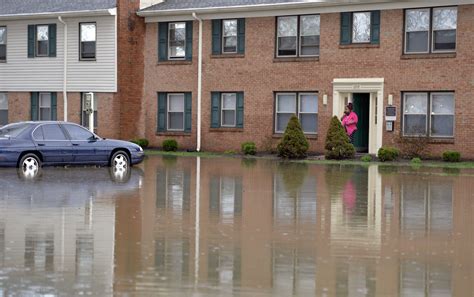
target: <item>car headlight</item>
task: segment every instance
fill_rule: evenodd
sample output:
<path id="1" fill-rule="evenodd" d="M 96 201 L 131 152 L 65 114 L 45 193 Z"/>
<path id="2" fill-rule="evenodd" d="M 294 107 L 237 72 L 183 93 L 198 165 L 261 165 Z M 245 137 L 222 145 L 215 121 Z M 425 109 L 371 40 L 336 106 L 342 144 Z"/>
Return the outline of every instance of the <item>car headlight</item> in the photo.
<path id="1" fill-rule="evenodd" d="M 138 152 L 143 152 L 143 149 L 140 145 L 137 149 Z"/>

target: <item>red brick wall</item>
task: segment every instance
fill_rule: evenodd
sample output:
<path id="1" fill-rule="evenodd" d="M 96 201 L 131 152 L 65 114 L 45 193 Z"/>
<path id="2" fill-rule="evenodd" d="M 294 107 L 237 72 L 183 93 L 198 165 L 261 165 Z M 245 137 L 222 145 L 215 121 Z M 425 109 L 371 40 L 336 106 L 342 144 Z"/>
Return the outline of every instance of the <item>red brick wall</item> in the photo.
<path id="1" fill-rule="evenodd" d="M 246 50 L 244 58 L 231 58 L 217 59 L 211 57 L 211 21 L 204 21 L 203 42 L 204 63 L 203 67 L 202 134 L 202 149 L 212 151 L 239 150 L 242 142 L 250 140 L 255 141 L 260 150 L 267 149 L 269 143 L 275 145 L 279 140 L 272 137 L 274 129 L 274 91 L 319 91 L 319 138 L 311 141 L 311 151 L 322 152 L 329 120 L 332 115 L 332 81 L 336 78 L 385 78 L 384 101 L 386 105 L 388 94 L 394 94 L 394 103 L 400 111 L 401 91 L 430 91 L 454 90 L 456 95 L 455 143 L 430 145 L 430 150 L 436 154 L 446 149 L 455 149 L 474 159 L 474 141 L 468 135 L 474 109 L 469 100 L 474 97 L 474 54 L 472 50 L 474 43 L 474 5 L 459 6 L 458 21 L 458 37 L 456 58 L 403 59 L 403 10 L 381 11 L 381 37 L 380 48 L 339 48 L 340 13 L 321 15 L 321 52 L 319 61 L 281 62 L 274 61 L 275 49 L 275 17 L 251 18 L 246 20 Z M 157 105 L 157 92 L 193 92 L 193 130 L 191 136 L 172 136 L 186 149 L 195 149 L 196 139 L 198 23 L 194 22 L 194 38 L 193 61 L 191 65 L 157 65 L 157 23 L 147 23 L 145 43 L 145 82 L 144 103 L 146 107 L 143 114 L 146 122 L 146 135 L 154 146 L 159 146 L 167 136 L 156 135 Z M 210 91 L 245 91 L 244 128 L 242 132 L 215 132 L 210 129 Z M 384 132 L 383 145 L 392 145 L 400 131 L 400 116 L 392 133 Z M 328 105 L 324 106 L 322 100 L 323 93 L 329 96 Z"/>

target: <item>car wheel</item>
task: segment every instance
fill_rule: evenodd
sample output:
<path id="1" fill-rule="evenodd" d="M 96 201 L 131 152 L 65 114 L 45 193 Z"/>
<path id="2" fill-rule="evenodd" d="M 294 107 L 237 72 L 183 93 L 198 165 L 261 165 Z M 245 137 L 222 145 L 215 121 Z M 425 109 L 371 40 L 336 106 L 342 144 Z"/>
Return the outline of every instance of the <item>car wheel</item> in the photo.
<path id="1" fill-rule="evenodd" d="M 26 154 L 26 155 L 22 157 L 19 163 L 19 168 L 22 175 L 26 178 L 35 178 L 38 174 L 40 170 L 42 165 L 41 161 L 37 155 L 33 154 Z"/>
<path id="2" fill-rule="evenodd" d="M 110 164 L 112 168 L 118 169 L 121 170 L 128 170 L 128 169 L 130 165 L 130 160 L 127 153 L 123 151 L 116 151 L 112 156 Z"/>

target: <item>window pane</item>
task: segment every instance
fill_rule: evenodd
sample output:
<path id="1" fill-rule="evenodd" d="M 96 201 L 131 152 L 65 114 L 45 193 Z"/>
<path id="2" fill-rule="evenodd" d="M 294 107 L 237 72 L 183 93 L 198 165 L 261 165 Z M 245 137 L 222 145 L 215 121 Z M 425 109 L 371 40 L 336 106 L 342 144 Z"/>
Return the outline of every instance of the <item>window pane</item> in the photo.
<path id="1" fill-rule="evenodd" d="M 237 37 L 224 37 L 224 52 L 236 52 L 237 50 Z"/>
<path id="2" fill-rule="evenodd" d="M 169 114 L 168 112 L 169 122 L 169 127 L 167 127 L 171 130 L 184 130 L 184 113 L 180 112 L 181 113 L 174 113 L 170 112 Z"/>
<path id="3" fill-rule="evenodd" d="M 300 112 L 304 112 L 317 113 L 318 111 L 318 97 L 319 96 L 310 94 L 300 95 Z"/>
<path id="4" fill-rule="evenodd" d="M 37 54 L 40 55 L 48 55 L 48 41 L 39 41 L 37 44 L 38 48 L 37 49 Z"/>
<path id="5" fill-rule="evenodd" d="M 454 95 L 452 94 L 433 94 L 432 97 L 432 113 L 435 114 L 454 114 Z"/>
<path id="6" fill-rule="evenodd" d="M 453 7 L 449 8 L 437 8 L 433 9 L 433 29 L 436 30 L 447 30 L 456 29 L 457 27 L 457 9 L 456 7 Z"/>
<path id="7" fill-rule="evenodd" d="M 48 41 L 49 39 L 49 37 L 48 26 L 37 26 L 37 40 L 40 41 Z"/>
<path id="8" fill-rule="evenodd" d="M 445 31 L 435 31 L 434 34 L 434 50 L 455 50 L 456 48 L 456 30 L 447 30 Z"/>
<path id="9" fill-rule="evenodd" d="M 45 140 L 66 140 L 66 138 L 59 125 L 46 125 L 42 126 Z"/>
<path id="10" fill-rule="evenodd" d="M 70 136 L 72 140 L 79 140 L 83 141 L 90 140 L 93 136 L 93 134 L 87 130 L 81 127 L 74 125 L 64 125 L 63 127 L 66 129 Z"/>
<path id="11" fill-rule="evenodd" d="M 426 115 L 405 115 L 404 118 L 404 134 L 407 135 L 419 136 L 420 135 L 426 135 Z"/>
<path id="12" fill-rule="evenodd" d="M 277 98 L 278 102 L 277 103 L 278 107 L 277 111 L 280 112 L 284 112 L 296 114 L 296 95 L 288 94 L 290 95 L 278 95 Z"/>
<path id="13" fill-rule="evenodd" d="M 236 94 L 223 94 L 223 104 L 222 102 L 223 109 L 236 109 Z"/>
<path id="14" fill-rule="evenodd" d="M 0 60 L 6 60 L 6 45 L 1 45 L 0 43 Z"/>
<path id="15" fill-rule="evenodd" d="M 279 51 L 278 55 L 282 56 L 285 55 L 296 55 L 297 43 L 297 37 L 280 37 L 279 39 L 278 37 L 279 43 Z"/>
<path id="16" fill-rule="evenodd" d="M 51 119 L 51 109 L 49 108 L 40 108 L 39 120 L 44 121 L 50 121 Z"/>
<path id="17" fill-rule="evenodd" d="M 280 113 L 281 114 L 277 114 L 277 130 L 278 132 L 282 132 L 285 131 L 287 125 L 290 119 L 293 114 L 289 113 L 288 114 L 284 114 Z"/>
<path id="18" fill-rule="evenodd" d="M 8 109 L 8 99 L 7 94 L 4 93 L 0 93 L 0 110 L 3 110 Z"/>
<path id="19" fill-rule="evenodd" d="M 309 36 L 320 35 L 320 16 L 318 15 L 313 15 L 311 16 L 301 16 L 301 36 Z"/>
<path id="20" fill-rule="evenodd" d="M 51 94 L 49 93 L 43 93 L 41 94 L 40 95 L 40 103 L 39 101 L 40 107 L 51 107 Z"/>
<path id="21" fill-rule="evenodd" d="M 224 20 L 223 23 L 223 36 L 237 36 L 237 20 Z"/>
<path id="22" fill-rule="evenodd" d="M 34 132 L 33 134 L 33 138 L 36 140 L 44 140 L 43 131 L 42 127 L 38 127 Z"/>
<path id="23" fill-rule="evenodd" d="M 170 23 L 169 26 L 169 37 L 170 53 L 170 57 L 184 57 L 185 55 L 185 47 L 186 31 L 186 27 L 185 23 Z"/>
<path id="24" fill-rule="evenodd" d="M 185 55 L 185 50 L 184 46 L 180 46 L 178 47 L 170 47 L 170 57 L 184 57 Z"/>
<path id="25" fill-rule="evenodd" d="M 5 44 L 6 44 L 7 40 L 6 38 L 7 38 L 6 34 L 7 30 L 6 32 L 6 27 L 0 27 L 0 45 Z"/>
<path id="26" fill-rule="evenodd" d="M 303 130 L 306 133 L 316 133 L 317 131 L 318 125 L 318 121 L 317 114 L 300 114 L 300 119 Z"/>
<path id="27" fill-rule="evenodd" d="M 406 13 L 406 31 L 408 32 L 423 31 L 428 31 L 430 26 L 430 13 L 429 9 L 422 9 L 418 10 L 407 10 Z"/>
<path id="28" fill-rule="evenodd" d="M 233 110 L 224 110 L 222 113 L 223 118 L 222 123 L 223 126 L 235 126 L 235 111 Z"/>
<path id="29" fill-rule="evenodd" d="M 81 42 L 81 52 L 82 58 L 95 58 L 95 53 L 96 43 L 94 42 Z"/>
<path id="30" fill-rule="evenodd" d="M 297 36 L 297 22 L 298 18 L 296 16 L 294 17 L 279 17 L 278 20 L 278 35 L 279 37 L 290 36 Z"/>
<path id="31" fill-rule="evenodd" d="M 184 112 L 184 95 L 169 95 L 169 108 L 168 108 L 170 112 Z"/>
<path id="32" fill-rule="evenodd" d="M 371 13 L 369 12 L 364 12 L 360 13 L 353 13 L 353 42 L 370 42 L 370 38 L 371 18 Z"/>
<path id="33" fill-rule="evenodd" d="M 409 52 L 427 52 L 428 50 L 428 33 L 427 31 L 425 32 L 417 32 L 407 33 L 407 37 L 406 44 L 407 42 L 406 51 Z"/>
<path id="34" fill-rule="evenodd" d="M 406 94 L 405 96 L 404 109 L 404 113 L 407 114 L 425 114 L 426 116 L 427 110 L 427 101 L 428 95 L 425 93 L 422 93 L 418 94 Z"/>
<path id="35" fill-rule="evenodd" d="M 96 25 L 94 24 L 81 24 L 81 42 L 85 42 L 96 41 Z"/>
<path id="36" fill-rule="evenodd" d="M 450 115 L 437 115 L 431 117 L 431 136 L 448 137 L 450 137 L 454 136 L 454 116 Z"/>

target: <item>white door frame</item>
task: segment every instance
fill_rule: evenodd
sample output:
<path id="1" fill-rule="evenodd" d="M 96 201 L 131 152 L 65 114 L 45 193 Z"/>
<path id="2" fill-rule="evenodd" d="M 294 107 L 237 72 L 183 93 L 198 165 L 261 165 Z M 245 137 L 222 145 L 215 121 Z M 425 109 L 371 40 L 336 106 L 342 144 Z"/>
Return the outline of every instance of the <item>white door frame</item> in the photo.
<path id="1" fill-rule="evenodd" d="M 382 147 L 383 135 L 383 123 L 384 119 L 383 114 L 384 78 L 346 78 L 342 79 L 334 79 L 333 84 L 333 116 L 341 117 L 344 111 L 344 107 L 347 99 L 348 102 L 352 102 L 352 93 L 370 93 L 369 134 L 369 154 L 377 154 L 379 148 Z"/>

